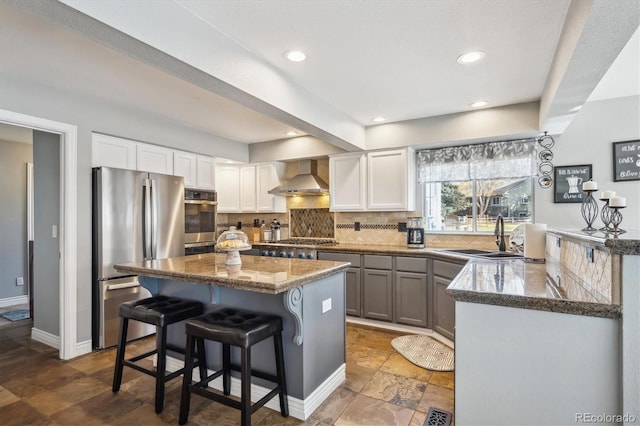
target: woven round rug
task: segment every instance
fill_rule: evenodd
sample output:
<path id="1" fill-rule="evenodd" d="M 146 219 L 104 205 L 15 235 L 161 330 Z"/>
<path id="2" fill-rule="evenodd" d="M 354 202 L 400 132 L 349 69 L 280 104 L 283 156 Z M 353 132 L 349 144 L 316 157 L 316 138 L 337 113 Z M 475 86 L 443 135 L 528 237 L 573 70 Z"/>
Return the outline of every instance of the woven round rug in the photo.
<path id="1" fill-rule="evenodd" d="M 426 369 L 438 371 L 454 371 L 454 351 L 447 346 L 425 335 L 408 335 L 395 338 L 390 342 L 394 349 L 412 363 Z"/>

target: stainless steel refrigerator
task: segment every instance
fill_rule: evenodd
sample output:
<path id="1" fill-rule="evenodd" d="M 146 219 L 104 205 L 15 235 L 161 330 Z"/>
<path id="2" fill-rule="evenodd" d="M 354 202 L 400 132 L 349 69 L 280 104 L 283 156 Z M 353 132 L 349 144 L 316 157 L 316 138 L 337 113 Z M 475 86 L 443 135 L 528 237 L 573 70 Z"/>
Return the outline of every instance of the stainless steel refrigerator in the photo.
<path id="1" fill-rule="evenodd" d="M 139 285 L 138 277 L 119 273 L 114 268 L 115 264 L 184 256 L 184 185 L 182 177 L 103 167 L 93 168 L 93 248 L 92 253 L 93 285 L 92 338 L 94 348 L 105 348 L 117 344 L 119 325 L 119 305 L 124 302 L 149 297 L 150 293 Z M 127 338 L 130 340 L 154 333 L 156 328 L 131 320 Z"/>

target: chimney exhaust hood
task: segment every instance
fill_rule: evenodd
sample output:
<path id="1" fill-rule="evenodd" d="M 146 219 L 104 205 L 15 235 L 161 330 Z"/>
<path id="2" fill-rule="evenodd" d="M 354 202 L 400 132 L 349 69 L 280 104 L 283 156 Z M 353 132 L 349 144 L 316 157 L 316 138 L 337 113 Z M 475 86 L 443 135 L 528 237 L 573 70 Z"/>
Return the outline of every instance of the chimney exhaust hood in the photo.
<path id="1" fill-rule="evenodd" d="M 287 180 L 282 184 L 268 191 L 270 194 L 281 195 L 324 195 L 329 194 L 329 187 L 327 183 L 317 175 L 317 160 L 303 160 L 298 162 L 298 174 Z"/>

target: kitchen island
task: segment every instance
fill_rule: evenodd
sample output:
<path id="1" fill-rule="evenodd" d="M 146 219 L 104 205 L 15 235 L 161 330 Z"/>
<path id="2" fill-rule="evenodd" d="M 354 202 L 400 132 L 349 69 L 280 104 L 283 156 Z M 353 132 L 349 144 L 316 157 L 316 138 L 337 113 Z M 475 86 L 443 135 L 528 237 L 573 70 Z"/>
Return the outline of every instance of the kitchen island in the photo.
<path id="1" fill-rule="evenodd" d="M 213 310 L 219 305 L 232 306 L 280 315 L 283 319 L 283 336 L 290 416 L 305 420 L 345 379 L 345 318 L 344 295 L 345 271 L 350 264 L 341 262 L 246 256 L 242 256 L 242 265 L 226 266 L 224 254 L 207 253 L 197 255 L 116 265 L 116 269 L 121 272 L 139 275 L 141 284 L 155 295 L 175 296 L 205 302 L 205 310 Z M 253 351 L 252 366 L 256 369 L 275 374 L 275 366 L 272 343 L 269 339 L 257 344 Z M 217 368 L 221 365 L 221 351 L 218 343 L 208 342 L 208 364 Z M 174 327 L 167 338 L 171 343 L 184 345 L 184 332 L 182 327 Z M 252 400 L 256 401 L 268 392 L 268 386 L 263 386 L 257 379 L 252 386 Z M 167 364 L 169 370 L 177 370 L 182 364 L 182 359 L 172 358 Z M 231 390 L 233 395 L 240 395 L 240 380 L 233 377 Z M 278 399 L 274 398 L 266 406 L 279 410 Z M 222 382 L 218 378 L 210 385 L 222 390 Z M 240 355 L 232 350 L 232 359 L 237 363 Z"/>

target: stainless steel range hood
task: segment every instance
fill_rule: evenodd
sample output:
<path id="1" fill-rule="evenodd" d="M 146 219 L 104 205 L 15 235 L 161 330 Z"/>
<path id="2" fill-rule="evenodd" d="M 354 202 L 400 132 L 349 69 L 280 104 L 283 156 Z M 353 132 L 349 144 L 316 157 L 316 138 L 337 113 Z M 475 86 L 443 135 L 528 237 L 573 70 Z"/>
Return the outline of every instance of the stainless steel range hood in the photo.
<path id="1" fill-rule="evenodd" d="M 327 183 L 317 175 L 317 160 L 303 160 L 298 162 L 298 174 L 284 182 L 284 183 L 270 190 L 268 193 L 278 195 L 324 195 L 329 193 L 329 187 Z"/>

